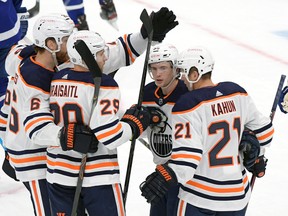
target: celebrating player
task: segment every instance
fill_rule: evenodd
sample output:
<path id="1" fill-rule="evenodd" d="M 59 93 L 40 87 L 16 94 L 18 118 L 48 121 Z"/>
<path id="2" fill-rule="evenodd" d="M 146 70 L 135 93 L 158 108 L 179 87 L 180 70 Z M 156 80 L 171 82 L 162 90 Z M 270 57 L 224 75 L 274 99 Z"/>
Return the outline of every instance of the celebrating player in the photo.
<path id="1" fill-rule="evenodd" d="M 11 107 L 11 112 L 1 114 L 1 127 L 3 131 L 7 128 L 6 134 L 0 137 L 4 136 L 5 144 L 11 157 L 11 161 L 16 171 L 16 178 L 24 182 L 30 190 L 33 203 L 35 210 L 35 215 L 49 215 L 49 203 L 45 193 L 46 189 L 46 147 L 51 145 L 60 146 L 60 141 L 58 136 L 62 127 L 56 126 L 49 107 L 50 87 L 50 83 L 54 72 L 55 66 L 68 60 L 66 48 L 66 44 L 68 37 L 73 31 L 74 23 L 68 16 L 58 15 L 47 15 L 39 18 L 35 23 L 33 33 L 37 53 L 35 57 L 33 52 L 29 53 L 28 47 L 22 50 L 18 47 L 11 51 L 8 57 L 10 63 L 14 64 L 15 78 L 15 85 L 12 93 L 6 97 Z M 103 71 L 107 73 L 117 70 L 122 66 L 126 66 L 132 64 L 137 57 L 144 51 L 147 41 L 144 28 L 142 28 L 140 33 L 130 34 L 120 38 L 114 43 L 109 44 L 110 53 L 109 58 L 106 62 Z M 155 15 L 153 19 L 153 25 L 156 25 L 154 35 L 155 40 L 163 40 L 167 32 L 174 28 L 178 23 L 174 14 L 166 8 L 161 8 Z M 91 134 L 88 129 L 79 132 L 79 137 L 82 134 Z M 166 14 L 174 16 L 173 20 L 166 20 Z M 20 51 L 23 56 L 20 60 L 17 55 Z M 161 28 L 157 28 L 158 23 L 162 23 Z M 75 147 L 79 147 L 76 143 Z"/>
<path id="2" fill-rule="evenodd" d="M 83 124 L 88 125 L 95 134 L 99 143 L 96 153 L 90 150 L 88 154 L 81 195 L 85 207 L 90 215 L 110 215 L 125 215 L 120 184 L 119 167 L 117 157 L 117 147 L 133 138 L 137 138 L 148 126 L 150 122 L 150 115 L 148 111 L 134 107 L 128 109 L 120 121 L 117 114 L 120 103 L 120 93 L 117 82 L 110 76 L 103 74 L 96 106 L 92 111 L 92 103 L 94 91 L 94 85 L 92 77 L 85 63 L 76 50 L 74 44 L 76 41 L 81 39 L 85 42 L 102 70 L 109 53 L 109 49 L 100 35 L 96 33 L 88 31 L 79 31 L 71 35 L 68 40 L 67 45 L 68 54 L 74 65 L 74 69 L 65 69 L 56 73 L 52 80 L 50 103 L 55 123 L 59 126 L 68 125 L 67 128 L 72 128 L 71 137 L 78 131 L 79 124 Z M 75 151 L 65 151 L 73 149 L 69 146 L 68 140 L 62 140 L 61 145 L 65 147 L 59 148 L 51 147 L 47 149 L 47 171 L 48 190 L 50 195 L 52 211 L 53 216 L 64 212 L 67 215 L 71 215 L 76 186 L 82 155 Z M 79 140 L 79 142 L 84 144 L 87 140 Z M 61 130 L 61 134 L 65 131 Z"/>
<path id="3" fill-rule="evenodd" d="M 177 59 L 178 51 L 175 46 L 168 44 L 159 44 L 152 47 L 148 62 L 149 74 L 154 81 L 146 85 L 144 89 L 143 104 L 145 106 L 153 113 L 158 114 L 159 120 L 153 124 L 146 130 L 150 148 L 153 155 L 153 160 L 155 164 L 163 164 L 169 161 L 172 150 L 172 139 L 171 116 L 171 111 L 174 105 L 181 95 L 189 91 L 182 80 L 178 80 L 175 64 Z M 175 186 L 171 187 L 165 196 L 159 201 L 157 205 L 151 205 L 150 216 L 170 216 L 176 206 L 177 197 L 179 189 L 178 185 Z"/>
<path id="4" fill-rule="evenodd" d="M 215 215 L 219 216 L 230 215 L 240 216 L 245 215 L 245 208 L 249 200 L 251 192 L 246 171 L 239 157 L 239 144 L 244 127 L 252 130 L 258 139 L 261 147 L 257 162 L 249 169 L 254 173 L 259 173 L 259 168 L 265 171 L 264 148 L 270 145 L 274 130 L 270 119 L 262 115 L 257 109 L 251 98 L 243 88 L 232 82 L 222 82 L 215 84 L 211 81 L 211 76 L 214 65 L 214 61 L 209 51 L 202 47 L 192 47 L 182 52 L 177 59 L 177 68 L 181 73 L 185 83 L 190 91 L 182 96 L 172 108 L 172 120 L 173 146 L 171 158 L 166 164 L 157 166 L 156 171 L 146 178 L 146 182 L 141 186 L 142 193 L 148 201 L 154 204 L 162 197 L 171 186 L 180 183 L 178 206 L 176 215 L 195 215 L 199 216 L 210 215 Z"/>

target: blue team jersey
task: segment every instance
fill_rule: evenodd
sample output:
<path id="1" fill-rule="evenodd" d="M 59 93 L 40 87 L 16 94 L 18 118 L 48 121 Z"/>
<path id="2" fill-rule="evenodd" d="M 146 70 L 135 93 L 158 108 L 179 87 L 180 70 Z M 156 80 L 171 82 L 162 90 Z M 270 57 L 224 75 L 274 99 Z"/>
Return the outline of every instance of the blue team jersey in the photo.
<path id="1" fill-rule="evenodd" d="M 22 0 L 0 0 L 0 27 L 1 25 L 0 32 L 0 49 L 10 47 L 14 44 L 16 44 L 21 38 L 21 34 L 20 21 L 17 17 L 17 12 L 20 8 L 22 3 Z"/>

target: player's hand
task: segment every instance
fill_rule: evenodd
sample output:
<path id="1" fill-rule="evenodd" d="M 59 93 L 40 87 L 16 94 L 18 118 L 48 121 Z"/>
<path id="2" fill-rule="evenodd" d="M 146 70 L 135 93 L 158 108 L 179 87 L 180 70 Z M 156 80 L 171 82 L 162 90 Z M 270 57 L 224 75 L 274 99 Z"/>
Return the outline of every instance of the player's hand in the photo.
<path id="1" fill-rule="evenodd" d="M 28 22 L 29 14 L 26 7 L 20 7 L 18 11 L 17 12 L 18 19 L 20 20 L 21 36 L 20 40 L 21 38 L 22 40 L 25 36 L 28 30 Z"/>
<path id="2" fill-rule="evenodd" d="M 242 136 L 239 147 L 240 154 L 243 155 L 243 165 L 244 165 L 246 169 L 248 169 L 253 166 L 255 162 L 259 155 L 260 151 L 260 144 L 257 138 L 253 132 L 249 130 L 244 130 L 242 134 Z"/>
<path id="3" fill-rule="evenodd" d="M 278 104 L 281 111 L 286 114 L 288 111 L 288 86 L 287 86 L 282 90 Z"/>
<path id="4" fill-rule="evenodd" d="M 151 40 L 155 41 L 162 42 L 168 32 L 174 28 L 179 24 L 177 20 L 176 22 L 176 17 L 172 10 L 170 10 L 166 7 L 162 7 L 159 11 L 155 12 L 154 11 L 150 14 L 151 20 L 152 18 L 153 32 L 153 39 Z M 148 37 L 148 34 L 143 24 L 141 28 L 141 33 L 144 39 Z"/>
<path id="5" fill-rule="evenodd" d="M 146 107 L 141 106 L 139 108 L 135 105 L 134 104 L 131 108 L 127 109 L 122 118 L 121 121 L 125 122 L 129 124 L 132 130 L 133 135 L 133 139 L 137 139 L 146 129 L 149 126 L 151 117 L 149 112 Z"/>
<path id="6" fill-rule="evenodd" d="M 247 170 L 252 173 L 254 173 L 252 174 L 259 178 L 263 177 L 265 174 L 266 167 L 267 165 L 268 159 L 264 157 L 264 155 L 261 156 L 256 159 L 258 160 L 256 160 L 254 165 Z"/>
<path id="7" fill-rule="evenodd" d="M 71 150 L 72 150 L 85 154 L 89 152 L 90 153 L 95 153 L 98 149 L 98 141 L 95 136 L 95 135 L 88 126 L 71 123 L 66 126 L 63 127 L 60 131 L 60 142 L 61 146 L 64 151 Z"/>
<path id="8" fill-rule="evenodd" d="M 157 165 L 155 172 L 154 172 L 147 177 L 145 181 L 141 183 L 140 188 L 140 189 L 142 193 L 141 195 L 145 197 L 148 203 L 150 203 L 153 205 L 157 204 L 162 197 L 164 197 L 170 187 L 177 184 L 177 179 L 174 172 L 173 171 L 168 165 L 164 164 L 162 165 Z"/>
<path id="9" fill-rule="evenodd" d="M 167 123 L 168 118 L 167 117 L 163 111 L 157 107 L 147 107 L 148 110 L 151 116 L 150 126 L 152 130 L 156 133 L 163 133 L 165 131 Z"/>

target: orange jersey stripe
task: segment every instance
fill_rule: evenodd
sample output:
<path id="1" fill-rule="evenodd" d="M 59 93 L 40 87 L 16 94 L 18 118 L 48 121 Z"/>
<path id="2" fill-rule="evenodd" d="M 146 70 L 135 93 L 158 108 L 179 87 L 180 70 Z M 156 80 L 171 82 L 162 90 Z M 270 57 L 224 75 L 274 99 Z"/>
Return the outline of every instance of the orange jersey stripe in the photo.
<path id="1" fill-rule="evenodd" d="M 41 121 L 47 121 L 45 120 L 49 121 L 54 122 L 54 121 L 53 117 L 41 117 L 43 118 L 39 118 L 32 121 L 25 127 L 25 131 L 28 131 L 29 129 L 32 125 Z"/>
<path id="2" fill-rule="evenodd" d="M 122 125 L 120 124 L 118 124 L 116 128 L 107 132 L 104 133 L 97 136 L 97 139 L 100 140 L 107 137 L 112 135 L 116 133 L 122 129 Z"/>
<path id="3" fill-rule="evenodd" d="M 36 182 L 34 181 L 32 181 L 32 185 L 33 191 L 32 189 L 35 198 L 36 206 L 39 216 L 42 216 L 41 207 L 38 194 L 37 191 Z"/>
<path id="4" fill-rule="evenodd" d="M 126 47 L 131 60 L 133 62 L 136 60 L 134 59 L 131 51 L 127 44 L 128 44 L 127 39 L 127 34 L 125 34 L 124 37 Z"/>
<path id="5" fill-rule="evenodd" d="M 48 159 L 47 162 L 50 166 L 56 166 L 68 168 L 72 170 L 78 170 L 80 169 L 80 165 L 74 165 L 64 162 L 58 162 L 60 161 L 54 162 Z M 85 170 L 91 170 L 91 169 L 107 167 L 119 166 L 118 162 L 102 162 L 104 163 L 100 163 L 91 165 L 86 165 Z"/>
<path id="6" fill-rule="evenodd" d="M 11 156 L 10 154 L 10 159 L 13 163 L 18 164 L 33 162 L 38 161 L 46 161 L 46 156 L 40 156 L 25 158 L 18 159 L 11 157 Z"/>
<path id="7" fill-rule="evenodd" d="M 117 195 L 118 204 L 120 208 L 120 216 L 125 216 L 124 208 L 123 204 L 121 200 L 122 200 L 122 192 L 121 192 L 119 184 L 116 184 L 115 187 Z"/>
<path id="8" fill-rule="evenodd" d="M 183 114 L 189 112 L 190 112 L 196 109 L 203 104 L 213 102 L 219 100 L 223 100 L 221 99 L 227 98 L 225 99 L 230 98 L 238 95 L 247 96 L 249 95 L 246 93 L 235 93 L 230 95 L 218 97 L 210 100 L 203 101 L 197 105 L 192 108 L 188 110 L 180 111 L 176 112 L 172 112 L 172 114 Z"/>
<path id="9" fill-rule="evenodd" d="M 191 180 L 190 180 L 186 183 L 197 188 L 199 188 L 207 191 L 219 193 L 231 193 L 240 192 L 244 191 L 244 186 L 239 187 L 235 188 L 216 188 L 208 186 L 195 182 Z"/>
<path id="10" fill-rule="evenodd" d="M 273 135 L 274 133 L 274 129 L 269 132 L 261 136 L 257 137 L 259 141 L 260 140 L 263 140 Z"/>
<path id="11" fill-rule="evenodd" d="M 3 124 L 5 124 L 6 126 L 7 123 L 8 122 L 2 119 L 0 119 L 0 123 Z"/>
<path id="12" fill-rule="evenodd" d="M 171 157 L 173 159 L 183 158 L 194 159 L 198 161 L 202 160 L 201 159 L 201 157 L 199 156 L 194 155 L 182 154 L 172 154 Z"/>

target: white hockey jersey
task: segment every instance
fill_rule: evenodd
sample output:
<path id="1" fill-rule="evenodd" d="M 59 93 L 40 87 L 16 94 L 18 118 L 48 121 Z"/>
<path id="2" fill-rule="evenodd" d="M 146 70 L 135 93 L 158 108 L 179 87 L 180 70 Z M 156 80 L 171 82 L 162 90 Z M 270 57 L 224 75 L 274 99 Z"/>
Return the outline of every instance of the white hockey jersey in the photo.
<path id="1" fill-rule="evenodd" d="M 77 123 L 88 125 L 95 134 L 99 142 L 97 153 L 88 153 L 83 183 L 83 187 L 120 183 L 119 170 L 119 166 L 117 156 L 117 147 L 126 142 L 132 137 L 132 130 L 128 124 L 120 121 L 117 114 L 119 109 L 120 97 L 120 92 L 117 84 L 111 76 L 103 74 L 97 104 L 91 116 L 92 102 L 94 91 L 94 86 L 92 76 L 90 72 L 78 72 L 71 69 L 67 69 L 59 72 L 54 76 L 51 85 L 51 93 L 50 102 L 51 110 L 54 115 L 54 119 L 56 124 L 61 127 L 65 124 L 78 122 Z M 76 186 L 81 162 L 82 154 L 74 151 L 64 151 L 59 147 L 51 147 L 47 149 L 47 181 L 51 183 L 55 183 L 68 186 Z"/>
<path id="2" fill-rule="evenodd" d="M 54 72 L 46 69 L 35 61 L 33 56 L 26 58 L 19 64 L 19 59 L 16 50 L 12 50 L 7 57 L 7 61 L 16 73 L 15 78 L 15 86 L 12 93 L 14 100 L 11 100 L 11 112 L 1 115 L 0 125 L 0 129 L 6 130 L 5 137 L 5 146 L 7 147 L 10 157 L 12 166 L 15 168 L 17 178 L 22 181 L 27 181 L 46 178 L 46 150 L 47 146 L 59 146 L 58 132 L 60 131 L 61 127 L 54 124 L 53 116 L 50 111 L 49 101 L 50 95 L 50 85 Z M 139 55 L 144 52 L 147 41 L 143 39 L 140 33 L 135 33 L 118 38 L 116 42 L 109 44 L 110 52 L 109 58 L 106 62 L 104 69 L 105 73 L 113 72 L 121 67 L 132 64 Z"/>
<path id="3" fill-rule="evenodd" d="M 181 184 L 180 188 L 179 197 L 185 201 L 197 207 L 219 211 L 234 211 L 243 209 L 247 204 L 250 197 L 250 190 L 248 178 L 242 162 L 239 156 L 239 144 L 244 127 L 246 127 L 254 131 L 260 143 L 262 148 L 270 145 L 274 130 L 271 122 L 269 118 L 263 116 L 256 108 L 252 100 L 243 88 L 236 84 L 231 82 L 222 82 L 215 86 L 194 90 L 182 96 L 177 102 L 172 111 L 173 144 L 173 148 L 169 165 L 176 174 L 178 180 Z"/>
<path id="4" fill-rule="evenodd" d="M 177 85 L 170 94 L 164 96 L 161 90 L 161 88 L 156 86 L 155 82 L 151 82 L 144 87 L 144 93 L 143 100 L 142 104 L 145 106 L 149 106 L 156 107 L 160 109 L 164 112 L 167 117 L 167 124 L 164 132 L 155 133 L 149 126 L 143 134 L 143 138 L 146 135 L 149 141 L 150 149 L 153 155 L 153 162 L 156 164 L 163 164 L 167 162 L 170 158 L 172 150 L 172 132 L 171 121 L 172 109 L 177 100 L 185 93 L 189 91 L 183 81 L 179 80 Z"/>

